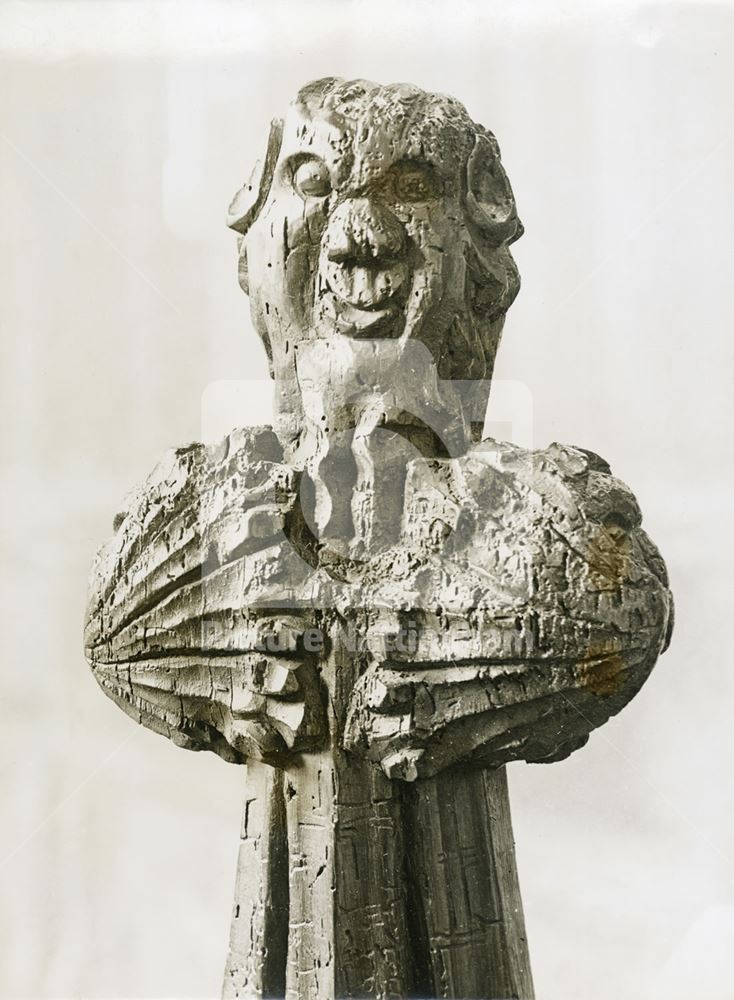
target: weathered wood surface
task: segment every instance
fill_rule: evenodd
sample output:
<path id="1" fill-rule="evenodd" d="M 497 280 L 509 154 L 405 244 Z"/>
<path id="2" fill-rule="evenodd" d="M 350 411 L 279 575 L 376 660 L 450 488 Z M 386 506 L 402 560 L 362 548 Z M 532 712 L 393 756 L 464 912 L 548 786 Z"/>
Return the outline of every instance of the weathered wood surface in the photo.
<path id="1" fill-rule="evenodd" d="M 417 781 L 403 790 L 404 827 L 411 832 L 408 846 L 412 905 L 423 924 L 425 967 L 423 981 L 417 983 L 417 996 L 480 998 L 530 998 L 534 995 L 516 864 L 505 767 L 494 769 L 454 767 L 431 779 Z"/>
<path id="2" fill-rule="evenodd" d="M 288 943 L 289 890 L 288 881 L 289 863 L 286 818 L 282 770 L 262 764 L 254 763 L 247 766 L 246 791 L 235 887 L 235 902 L 231 925 L 230 942 L 223 989 L 223 997 L 282 997 L 285 993 L 285 972 Z"/>
<path id="3" fill-rule="evenodd" d="M 230 945 L 222 995 L 229 1000 L 285 995 L 290 1000 L 317 1000 L 322 997 L 508 997 L 531 998 L 533 994 L 504 769 L 455 768 L 408 786 L 387 779 L 379 768 L 346 754 L 339 743 L 339 713 L 333 712 L 330 721 L 336 738 L 321 754 L 305 754 L 286 773 L 263 764 L 249 765 Z M 354 680 L 347 657 L 325 666 L 334 707 L 347 692 L 344 682 Z M 288 927 L 288 947 L 284 950 L 282 932 Z"/>
<path id="4" fill-rule="evenodd" d="M 506 798 L 499 773 L 456 769 L 456 762 L 500 764 L 511 759 L 549 760 L 568 754 L 639 689 L 668 635 L 669 599 L 661 560 L 642 530 L 632 496 L 593 456 L 558 446 L 536 454 L 488 441 L 460 458 L 408 463 L 400 539 L 359 564 L 343 561 L 341 578 L 301 557 L 299 497 L 268 431 L 247 429 L 217 448 L 188 449 L 170 458 L 133 499 L 113 543 L 99 557 L 97 603 L 88 630 L 95 674 L 107 692 L 139 721 L 194 749 L 213 749 L 229 760 L 269 762 L 251 766 L 246 838 L 243 842 L 225 994 L 234 997 L 278 996 L 276 983 L 285 983 L 289 998 L 327 996 L 488 996 L 532 996 Z M 235 523 L 261 526 L 232 538 L 227 503 L 234 497 L 239 505 Z M 340 635 L 362 640 L 348 657 L 336 643 Z M 411 791 L 397 790 L 388 777 L 418 780 Z M 268 638 L 288 635 L 286 648 L 268 652 Z M 327 640 L 318 652 L 306 649 L 308 637 Z M 266 531 L 253 511 L 267 511 Z"/>
<path id="5" fill-rule="evenodd" d="M 327 79 L 303 87 L 284 120 L 273 122 L 265 155 L 231 206 L 228 224 L 239 233 L 239 275 L 276 379 L 275 425 L 235 431 L 216 446 L 192 445 L 170 453 L 127 501 L 93 571 L 84 645 L 96 676 L 106 693 L 136 720 L 189 749 L 208 749 L 249 769 L 225 993 L 229 997 L 532 997 L 532 985 L 515 862 L 504 767 L 509 760 L 550 761 L 567 756 L 636 694 L 669 639 L 673 608 L 663 561 L 643 530 L 635 498 L 594 453 L 558 444 L 536 452 L 480 437 L 492 371 L 506 312 L 520 285 L 509 247 L 522 231 L 495 138 L 452 99 L 413 88 Z"/>
<path id="6" fill-rule="evenodd" d="M 283 767 L 297 754 L 326 746 L 330 732 L 325 666 L 333 643 L 356 643 L 356 669 L 341 701 L 343 747 L 380 763 L 391 778 L 428 777 L 463 759 L 498 766 L 514 759 L 548 761 L 566 756 L 637 693 L 669 637 L 671 606 L 663 562 L 642 528 L 635 499 L 596 457 L 559 445 L 536 453 L 488 440 L 458 459 L 409 461 L 398 541 L 369 514 L 375 553 L 370 559 L 309 562 L 313 554 L 303 537 L 303 509 L 288 467 L 278 460 L 277 441 L 267 429 L 248 429 L 235 433 L 222 446 L 187 448 L 168 458 L 131 502 L 117 535 L 99 555 L 87 630 L 88 655 L 103 689 L 137 720 L 191 749 L 212 749 L 235 763 L 255 758 Z"/>

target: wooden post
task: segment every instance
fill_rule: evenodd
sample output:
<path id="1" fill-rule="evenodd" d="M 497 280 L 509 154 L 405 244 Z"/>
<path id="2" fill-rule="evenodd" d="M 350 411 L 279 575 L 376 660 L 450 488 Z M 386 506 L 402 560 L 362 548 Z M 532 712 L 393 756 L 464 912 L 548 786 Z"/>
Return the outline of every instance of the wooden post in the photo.
<path id="1" fill-rule="evenodd" d="M 347 703 L 357 677 L 355 659 L 337 648 L 324 664 L 323 673 L 329 692 L 331 740 L 323 752 L 302 754 L 286 772 L 260 764 L 248 765 L 248 784 L 237 875 L 230 946 L 222 994 L 228 1000 L 252 1000 L 280 995 L 292 1000 L 439 998 L 533 998 L 533 991 L 514 852 L 505 771 L 457 767 L 411 784 L 388 780 L 379 767 L 340 748 Z"/>
<path id="2" fill-rule="evenodd" d="M 322 676 L 329 690 L 330 740 L 321 752 L 300 755 L 284 773 L 262 764 L 248 766 L 246 818 L 239 858 L 231 942 L 225 975 L 224 997 L 255 998 L 277 995 L 293 1000 L 332 1000 L 337 997 L 403 998 L 409 995 L 412 975 L 409 929 L 407 920 L 400 790 L 374 763 L 356 758 L 340 748 L 340 729 L 346 713 L 339 705 L 348 697 L 355 664 L 348 654 L 336 649 L 323 665 Z M 253 953 L 258 967 L 272 969 L 273 959 L 280 963 L 277 975 L 253 974 Z M 283 866 L 282 816 L 286 820 L 288 864 Z M 267 992 L 276 981 L 284 985 L 280 995 Z M 277 907 L 277 923 L 269 922 Z M 286 952 L 281 945 L 284 934 L 287 939 Z M 263 856 L 270 849 L 272 861 Z"/>
<path id="3" fill-rule="evenodd" d="M 430 990 L 423 996 L 447 998 L 519 998 L 529 1000 L 534 996 L 514 847 L 505 767 L 492 770 L 457 766 L 432 777 L 404 787 L 403 806 L 409 864 L 409 884 L 416 922 L 423 921 L 428 965 L 426 983 Z"/>

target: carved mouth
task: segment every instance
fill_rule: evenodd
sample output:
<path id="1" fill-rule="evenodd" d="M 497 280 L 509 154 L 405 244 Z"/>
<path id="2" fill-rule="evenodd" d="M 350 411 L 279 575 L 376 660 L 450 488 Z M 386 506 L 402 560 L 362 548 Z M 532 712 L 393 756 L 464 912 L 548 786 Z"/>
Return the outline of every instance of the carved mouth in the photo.
<path id="1" fill-rule="evenodd" d="M 398 336 L 402 325 L 403 316 L 396 304 L 392 303 L 384 308 L 361 308 L 334 297 L 334 310 L 337 329 L 343 335 L 356 338 L 394 338 Z"/>
<path id="2" fill-rule="evenodd" d="M 405 317 L 401 303 L 396 296 L 383 297 L 378 301 L 355 303 L 344 297 L 327 280 L 322 304 L 323 314 L 331 327 L 344 336 L 359 339 L 398 339 L 404 327 Z"/>
<path id="3" fill-rule="evenodd" d="M 366 266 L 353 262 L 329 260 L 324 262 L 321 274 L 324 292 L 323 304 L 325 315 L 342 335 L 357 338 L 397 338 L 402 331 L 405 321 L 403 308 L 409 276 L 409 269 L 405 260 L 397 259 L 379 266 Z"/>

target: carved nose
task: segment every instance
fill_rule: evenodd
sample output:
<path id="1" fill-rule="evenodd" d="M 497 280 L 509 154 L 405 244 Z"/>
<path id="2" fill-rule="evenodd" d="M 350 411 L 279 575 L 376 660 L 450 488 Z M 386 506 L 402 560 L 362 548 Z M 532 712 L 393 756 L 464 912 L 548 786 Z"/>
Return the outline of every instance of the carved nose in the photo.
<path id="1" fill-rule="evenodd" d="M 387 261 L 400 256 L 405 246 L 405 232 L 398 219 L 385 207 L 367 198 L 354 198 L 346 200 L 336 207 L 328 223 L 326 234 L 326 249 L 329 260 L 336 263 L 365 263 Z"/>

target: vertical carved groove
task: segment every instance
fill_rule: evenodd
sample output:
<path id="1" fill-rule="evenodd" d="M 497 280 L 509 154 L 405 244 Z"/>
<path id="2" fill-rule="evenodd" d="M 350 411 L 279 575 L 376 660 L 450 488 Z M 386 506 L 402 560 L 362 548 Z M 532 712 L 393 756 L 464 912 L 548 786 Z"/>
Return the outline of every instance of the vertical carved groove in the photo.
<path id="1" fill-rule="evenodd" d="M 266 944 L 263 963 L 263 978 L 262 997 L 280 1000 L 285 996 L 290 901 L 289 896 L 289 868 L 286 813 L 283 788 L 284 774 L 278 770 L 273 785 L 270 840 L 270 894 L 264 912 L 264 936 Z"/>
<path id="2" fill-rule="evenodd" d="M 406 784 L 401 789 L 401 802 L 400 807 L 403 838 L 403 862 L 406 922 L 411 964 L 408 997 L 417 1000 L 433 1000 L 438 995 L 433 991 L 428 934 L 421 898 L 416 889 L 418 872 L 415 862 L 415 833 L 416 789 L 415 785 Z"/>
<path id="3" fill-rule="evenodd" d="M 404 793 L 405 827 L 411 831 L 406 843 L 409 856 L 410 890 L 416 897 L 413 909 L 425 923 L 425 943 L 420 941 L 421 927 L 417 927 L 419 948 L 426 949 L 430 992 L 422 995 L 437 998 L 532 1000 L 534 995 L 516 870 L 505 771 L 455 767 L 431 779 L 420 780 Z M 422 956 L 414 951 L 414 962 Z"/>

